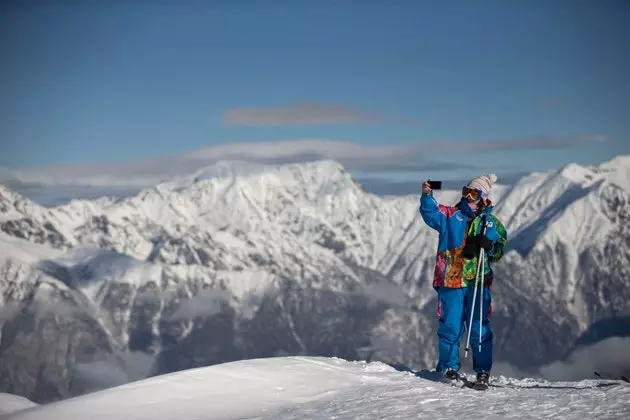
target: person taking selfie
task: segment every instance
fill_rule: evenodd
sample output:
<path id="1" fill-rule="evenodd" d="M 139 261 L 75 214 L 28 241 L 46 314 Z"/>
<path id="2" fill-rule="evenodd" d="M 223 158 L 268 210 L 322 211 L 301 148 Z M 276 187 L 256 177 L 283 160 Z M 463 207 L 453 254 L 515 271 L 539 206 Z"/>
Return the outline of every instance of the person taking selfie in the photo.
<path id="1" fill-rule="evenodd" d="M 476 383 L 480 388 L 487 387 L 493 360 L 493 335 L 490 323 L 491 311 L 491 287 L 493 280 L 492 264 L 502 259 L 507 241 L 507 232 L 504 226 L 492 212 L 494 204 L 487 198 L 497 178 L 493 173 L 475 178 L 462 188 L 461 200 L 453 206 L 440 205 L 433 195 L 432 182 L 427 181 L 423 184 L 419 212 L 424 222 L 439 233 L 433 283 L 438 296 L 437 314 L 439 321 L 437 333 L 439 357 L 436 370 L 443 373 L 443 377 L 449 380 L 458 379 L 460 366 L 459 354 L 460 342 L 465 330 L 469 330 L 468 337 L 472 345 L 473 369 L 477 374 Z M 475 287 L 478 276 L 483 279 Z"/>

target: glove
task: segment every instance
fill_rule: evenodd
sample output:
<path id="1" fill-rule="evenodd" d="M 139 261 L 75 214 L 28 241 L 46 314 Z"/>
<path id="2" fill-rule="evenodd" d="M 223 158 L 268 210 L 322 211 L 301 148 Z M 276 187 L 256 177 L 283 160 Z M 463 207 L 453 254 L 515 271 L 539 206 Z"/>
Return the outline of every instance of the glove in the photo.
<path id="1" fill-rule="evenodd" d="M 474 259 L 477 256 L 478 252 L 478 247 L 476 243 L 476 241 L 473 237 L 473 240 L 471 240 L 467 241 L 463 249 L 462 254 L 465 259 L 470 260 Z"/>
<path id="2" fill-rule="evenodd" d="M 475 243 L 479 248 L 483 248 L 486 251 L 491 251 L 493 247 L 493 245 L 492 241 L 482 234 L 478 234 L 475 238 Z"/>

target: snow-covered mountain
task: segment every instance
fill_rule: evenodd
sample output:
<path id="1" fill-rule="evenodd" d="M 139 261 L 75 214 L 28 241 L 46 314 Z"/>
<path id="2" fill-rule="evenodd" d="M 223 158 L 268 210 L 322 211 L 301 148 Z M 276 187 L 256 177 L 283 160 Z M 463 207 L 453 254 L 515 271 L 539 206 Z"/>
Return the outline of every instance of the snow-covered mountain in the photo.
<path id="1" fill-rule="evenodd" d="M 145 420 L 198 419 L 227 420 L 248 418 L 282 420 L 305 419 L 406 419 L 429 418 L 437 420 L 459 418 L 509 419 L 538 418 L 573 419 L 611 419 L 624 418 L 630 410 L 630 385 L 621 381 L 605 380 L 584 380 L 577 382 L 554 382 L 497 378 L 484 393 L 437 382 L 429 372 L 418 372 L 418 376 L 398 371 L 384 363 L 352 362 L 340 359 L 315 357 L 277 357 L 228 363 L 160 376 L 54 403 L 30 407 L 21 401 L 3 420 L 55 420 L 76 419 L 105 420 L 114 419 Z"/>
<path id="2" fill-rule="evenodd" d="M 1 297 L 0 390 L 28 397 L 39 403 L 156 374 L 241 359 L 298 354 L 400 362 L 419 367 L 433 367 L 436 352 L 435 297 L 431 285 L 437 235 L 418 218 L 418 196 L 386 197 L 369 194 L 335 161 L 321 161 L 312 163 L 272 166 L 224 162 L 155 186 L 130 197 L 74 201 L 59 207 L 43 208 L 0 185 L 0 291 Z M 490 197 L 498 203 L 495 212 L 504 222 L 509 232 L 509 251 L 496 268 L 493 308 L 497 360 L 522 371 L 535 371 L 546 363 L 566 357 L 584 333 L 593 337 L 592 325 L 605 325 L 612 330 L 630 313 L 630 157 L 623 156 L 595 168 L 570 165 L 553 172 L 532 174 L 510 188 L 496 185 Z M 435 193 L 443 204 L 457 202 L 457 190 Z"/>

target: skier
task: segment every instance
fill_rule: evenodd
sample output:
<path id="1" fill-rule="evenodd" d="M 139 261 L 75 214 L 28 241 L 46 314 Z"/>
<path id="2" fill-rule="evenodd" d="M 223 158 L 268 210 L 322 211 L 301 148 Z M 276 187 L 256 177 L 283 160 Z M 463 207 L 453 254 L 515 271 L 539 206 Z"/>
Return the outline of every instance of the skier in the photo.
<path id="1" fill-rule="evenodd" d="M 423 184 L 419 210 L 420 215 L 426 224 L 439 232 L 438 247 L 434 273 L 433 286 L 438 295 L 437 315 L 439 319 L 438 334 L 439 361 L 435 370 L 442 373 L 444 378 L 451 380 L 457 379 L 460 366 L 459 355 L 459 344 L 472 312 L 471 342 L 473 351 L 473 368 L 477 375 L 477 382 L 482 387 L 487 386 L 492 365 L 493 336 L 490 324 L 491 308 L 491 294 L 490 289 L 493 279 L 491 264 L 498 261 L 503 255 L 507 239 L 506 229 L 496 216 L 492 214 L 493 204 L 487 197 L 497 178 L 493 173 L 475 178 L 463 187 L 460 201 L 454 206 L 446 206 L 438 203 L 433 196 L 433 192 L 428 181 Z M 480 247 L 486 252 L 483 286 L 478 288 L 474 308 L 472 307 L 478 259 Z M 479 351 L 479 298 L 483 298 L 483 315 L 481 337 L 481 351 Z M 485 235 L 480 233 L 482 219 L 486 220 Z"/>

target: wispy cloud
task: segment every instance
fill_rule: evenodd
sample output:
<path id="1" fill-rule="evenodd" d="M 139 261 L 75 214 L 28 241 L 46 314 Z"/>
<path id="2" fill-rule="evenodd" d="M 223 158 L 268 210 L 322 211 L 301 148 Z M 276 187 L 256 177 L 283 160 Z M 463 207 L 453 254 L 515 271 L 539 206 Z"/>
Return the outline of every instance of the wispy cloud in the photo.
<path id="1" fill-rule="evenodd" d="M 448 163 L 441 162 L 437 165 L 431 154 L 447 150 L 455 159 L 450 165 L 460 167 L 470 168 L 471 164 L 459 163 L 461 155 L 474 152 L 540 149 L 561 149 L 596 141 L 602 141 L 606 138 L 602 134 L 569 137 L 538 137 L 507 139 L 484 139 L 476 141 L 465 141 L 445 140 L 384 145 L 365 145 L 353 142 L 319 139 L 307 139 L 265 142 L 224 144 L 196 151 L 185 155 L 188 158 L 208 162 L 223 160 L 244 160 L 271 164 L 300 162 L 327 159 L 335 160 L 352 169 L 380 170 L 419 170 L 434 169 L 438 166 L 451 169 Z"/>
<path id="2" fill-rule="evenodd" d="M 344 105 L 332 104 L 322 104 L 310 102 L 302 102 L 282 106 L 270 107 L 238 108 L 226 110 L 222 116 L 223 123 L 229 125 L 252 125 L 256 126 L 267 125 L 297 125 L 320 124 L 373 124 L 404 121 L 405 119 L 388 117 L 379 113 Z"/>
<path id="3" fill-rule="evenodd" d="M 169 320 L 190 320 L 196 318 L 200 318 L 210 317 L 221 312 L 221 308 L 222 304 L 230 302 L 231 296 L 227 291 L 216 289 L 207 289 L 186 300 L 182 301 L 175 311 L 165 318 Z"/>
<path id="4" fill-rule="evenodd" d="M 365 190 L 374 194 L 381 195 L 400 195 L 417 194 L 419 187 L 419 183 L 417 179 L 405 180 L 395 180 L 385 177 L 361 178 L 361 183 Z M 511 185 L 517 183 L 520 179 L 529 174 L 525 172 L 520 172 L 508 171 L 500 174 L 500 183 L 506 185 Z M 461 179 L 443 180 L 443 189 L 457 189 L 466 184 L 471 179 Z"/>
<path id="5" fill-rule="evenodd" d="M 155 360 L 155 356 L 140 352 L 126 352 L 121 351 L 111 354 L 100 355 L 100 359 L 95 360 L 88 362 L 82 362 L 75 365 L 72 372 L 77 387 L 81 388 L 83 392 L 90 392 L 117 386 L 131 382 L 147 378 L 150 374 Z"/>
<path id="6" fill-rule="evenodd" d="M 21 308 L 19 304 L 15 302 L 7 302 L 4 306 L 0 307 L 0 327 L 7 321 L 13 318 L 18 312 Z"/>
<path id="7" fill-rule="evenodd" d="M 590 134 L 588 135 L 582 135 L 562 137 L 541 136 L 520 138 L 508 140 L 502 139 L 489 139 L 463 143 L 456 141 L 444 141 L 440 142 L 439 147 L 444 149 L 464 151 L 480 151 L 495 150 L 499 151 L 516 150 L 543 149 L 563 149 L 586 143 L 603 142 L 608 138 L 603 134 Z"/>
<path id="8" fill-rule="evenodd" d="M 630 353 L 630 337 L 611 337 L 588 346 L 581 347 L 573 351 L 565 361 L 559 361 L 543 366 L 540 370 L 544 377 L 549 380 L 561 381 L 579 380 L 587 378 L 593 378 L 593 372 L 597 371 L 603 374 L 612 374 L 617 375 L 630 373 L 630 360 L 628 356 Z"/>
<path id="9" fill-rule="evenodd" d="M 221 161 L 241 161 L 263 165 L 306 162 L 326 159 L 337 161 L 349 170 L 363 175 L 402 172 L 477 170 L 474 161 L 463 158 L 471 154 L 486 152 L 490 150 L 498 151 L 564 149 L 606 140 L 605 135 L 599 134 L 561 137 L 539 137 L 508 139 L 484 139 L 476 141 L 462 141 L 448 140 L 382 145 L 365 145 L 355 142 L 321 139 L 307 139 L 260 142 L 227 143 L 168 157 L 146 159 L 127 162 L 47 167 L 21 171 L 0 170 L 0 182 L 30 197 L 45 195 L 51 203 L 55 200 L 54 193 L 59 189 L 59 195 L 65 198 L 78 198 L 83 196 L 72 194 L 82 192 L 92 197 L 103 195 L 131 194 L 136 191 L 182 175 L 188 175 Z"/>

